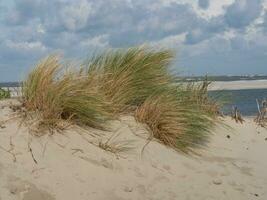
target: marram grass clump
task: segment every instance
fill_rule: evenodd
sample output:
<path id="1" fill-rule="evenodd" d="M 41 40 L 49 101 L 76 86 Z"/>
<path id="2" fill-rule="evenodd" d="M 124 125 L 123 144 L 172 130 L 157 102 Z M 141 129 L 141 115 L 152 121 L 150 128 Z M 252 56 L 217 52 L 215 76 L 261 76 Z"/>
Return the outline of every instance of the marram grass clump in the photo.
<path id="1" fill-rule="evenodd" d="M 135 47 L 127 49 L 109 50 L 88 60 L 88 76 L 93 78 L 100 87 L 100 90 L 113 105 L 114 112 L 122 112 L 131 110 L 142 104 L 150 95 L 169 86 L 173 82 L 175 77 L 171 74 L 168 68 L 174 57 L 174 52 L 167 50 L 162 50 L 156 51 L 143 46 L 139 47 Z"/>
<path id="2" fill-rule="evenodd" d="M 164 144 L 185 153 L 194 152 L 194 147 L 203 147 L 209 139 L 210 132 L 217 122 L 216 113 L 217 104 L 206 99 L 204 101 L 204 94 L 206 97 L 206 93 L 201 94 L 201 96 L 193 96 L 199 86 L 199 85 L 189 89 L 182 86 L 176 86 L 167 90 L 159 92 L 151 96 L 137 109 L 135 114 L 137 121 L 147 124 L 151 131 L 152 136 Z M 202 98 L 201 102 L 198 98 Z"/>
<path id="3" fill-rule="evenodd" d="M 71 71 L 64 72 L 58 56 L 53 55 L 41 60 L 30 74 L 24 83 L 22 88 L 23 104 L 29 114 L 33 114 L 39 116 L 40 120 L 39 123 L 42 127 L 51 129 L 56 128 L 63 128 L 60 127 L 62 120 L 65 120 L 79 124 L 87 125 L 92 127 L 99 128 L 103 127 L 103 123 L 110 118 L 110 114 L 108 111 L 108 103 L 104 101 L 100 94 L 98 94 L 96 86 L 91 86 L 91 81 L 81 73 L 77 72 L 69 72 Z"/>
<path id="4" fill-rule="evenodd" d="M 126 49 L 110 50 L 88 59 L 87 64 L 80 66 L 78 72 L 76 65 L 71 70 L 66 71 L 58 56 L 50 56 L 40 61 L 24 82 L 22 91 L 23 95 L 22 101 L 25 108 L 27 116 L 38 116 L 38 129 L 43 128 L 51 130 L 62 128 L 62 122 L 72 123 L 83 126 L 88 126 L 96 128 L 104 128 L 107 120 L 116 118 L 123 114 L 135 115 L 137 121 L 146 124 L 150 131 L 152 136 L 167 146 L 186 153 L 193 151 L 194 147 L 202 147 L 208 139 L 211 131 L 217 121 L 218 106 L 216 102 L 210 100 L 207 94 L 208 81 L 201 84 L 179 83 L 175 74 L 171 72 L 170 66 L 174 58 L 174 52 L 167 50 L 156 50 L 142 46 Z"/>

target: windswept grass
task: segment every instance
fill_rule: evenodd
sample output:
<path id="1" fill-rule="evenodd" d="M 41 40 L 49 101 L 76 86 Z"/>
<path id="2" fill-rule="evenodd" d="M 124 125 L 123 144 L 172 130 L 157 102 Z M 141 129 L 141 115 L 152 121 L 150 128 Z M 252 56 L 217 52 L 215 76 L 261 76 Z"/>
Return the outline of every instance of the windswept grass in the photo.
<path id="1" fill-rule="evenodd" d="M 79 71 L 70 71 L 64 72 L 64 68 L 60 62 L 58 56 L 51 56 L 41 61 L 29 75 L 27 79 L 23 84 L 23 103 L 28 113 L 33 113 L 38 115 L 41 120 L 39 124 L 50 129 L 59 128 L 62 121 L 68 121 L 76 124 L 99 128 L 103 128 L 105 121 L 123 114 L 134 114 L 137 121 L 147 124 L 151 131 L 152 135 L 166 145 L 186 153 L 193 151 L 194 147 L 203 146 L 208 139 L 209 134 L 216 122 L 219 107 L 216 102 L 211 100 L 207 93 L 209 82 L 205 81 L 201 84 L 185 83 L 178 83 L 176 75 L 171 72 L 170 67 L 171 63 L 174 58 L 174 52 L 167 50 L 156 50 L 141 46 L 132 48 L 107 51 L 88 60 L 88 63 Z M 108 149 L 107 143 L 103 144 L 101 143 L 100 147 Z"/>
<path id="2" fill-rule="evenodd" d="M 152 94 L 161 89 L 168 87 L 171 82 L 174 82 L 173 77 L 170 73 L 167 68 L 173 59 L 174 53 L 168 50 L 163 50 L 157 51 L 144 47 L 134 47 L 132 48 L 107 51 L 89 60 L 88 66 L 88 76 L 93 77 L 101 88 L 101 90 L 108 100 L 113 103 L 113 108 L 115 112 L 122 112 L 124 111 L 140 105 Z"/>
<path id="3" fill-rule="evenodd" d="M 156 51 L 145 47 L 135 47 L 124 50 L 122 49 L 105 52 L 89 60 L 88 69 L 88 76 L 94 78 L 104 96 L 111 102 L 115 113 L 134 112 L 136 117 L 137 121 L 147 124 L 150 128 L 153 136 L 163 142 L 164 144 L 183 151 L 189 151 L 189 148 L 202 145 L 208 139 L 208 135 L 214 124 L 217 113 L 219 109 L 218 105 L 209 98 L 207 91 L 208 85 L 210 84 L 207 80 L 200 84 L 192 83 L 188 83 L 182 84 L 177 82 L 178 78 L 170 69 L 170 65 L 174 57 L 174 52 L 167 50 L 160 50 Z"/>
<path id="4" fill-rule="evenodd" d="M 190 87 L 178 86 L 167 91 L 162 91 L 151 96 L 137 109 L 135 114 L 137 121 L 147 124 L 151 131 L 152 135 L 164 144 L 185 153 L 193 152 L 195 147 L 203 147 L 209 138 L 210 132 L 216 123 L 216 109 L 217 105 L 205 98 L 207 94 L 198 90 L 206 83 L 195 86 L 190 85 Z"/>
<path id="5" fill-rule="evenodd" d="M 206 113 L 208 113 L 212 116 L 215 116 L 220 113 L 219 112 L 221 105 L 224 104 L 221 97 L 220 96 L 215 99 L 212 99 L 208 94 L 208 86 L 212 83 L 206 78 L 205 80 L 199 83 L 191 82 L 186 83 L 185 88 L 182 88 L 183 94 L 185 95 L 183 95 L 186 99 L 186 101 L 191 102 L 191 105 L 196 105 L 198 108 Z"/>
<path id="6" fill-rule="evenodd" d="M 23 98 L 23 104 L 27 111 L 33 111 L 33 113 L 38 115 L 41 119 L 40 123 L 43 127 L 56 128 L 60 125 L 62 120 L 68 120 L 79 124 L 83 124 L 98 128 L 102 127 L 105 120 L 109 118 L 110 114 L 106 111 L 108 105 L 98 93 L 96 87 L 86 87 L 91 84 L 91 81 L 85 77 L 82 73 L 74 72 L 63 72 L 63 68 L 59 61 L 59 57 L 54 55 L 42 60 L 29 75 L 27 79 L 23 84 L 22 94 Z"/>

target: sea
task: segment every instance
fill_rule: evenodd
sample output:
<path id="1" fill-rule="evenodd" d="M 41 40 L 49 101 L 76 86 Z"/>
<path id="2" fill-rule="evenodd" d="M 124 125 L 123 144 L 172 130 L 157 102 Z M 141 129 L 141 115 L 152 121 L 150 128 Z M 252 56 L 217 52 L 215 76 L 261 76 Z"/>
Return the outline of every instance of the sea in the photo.
<path id="1" fill-rule="evenodd" d="M 209 91 L 209 95 L 213 98 L 217 100 L 222 103 L 222 109 L 221 109 L 224 114 L 230 114 L 232 110 L 232 108 L 236 106 L 237 108 L 243 116 L 253 116 L 257 115 L 258 111 L 256 99 L 260 103 L 261 101 L 265 99 L 267 100 L 267 89 L 244 89 L 242 90 L 234 90 L 214 91 Z"/>

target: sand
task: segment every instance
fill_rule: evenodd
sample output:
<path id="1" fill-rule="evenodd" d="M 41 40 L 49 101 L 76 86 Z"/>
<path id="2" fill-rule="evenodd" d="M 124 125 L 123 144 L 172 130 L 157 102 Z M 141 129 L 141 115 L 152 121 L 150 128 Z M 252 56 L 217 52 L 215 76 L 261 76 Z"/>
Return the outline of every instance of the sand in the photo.
<path id="1" fill-rule="evenodd" d="M 0 133 L 0 200 L 7 200 L 101 200 L 171 200 L 184 199 L 188 200 L 231 199 L 237 200 L 254 199 L 267 199 L 267 161 L 266 157 L 267 147 L 267 130 L 256 126 L 252 119 L 246 118 L 245 125 L 237 124 L 229 118 L 224 119 L 226 125 L 231 126 L 227 128 L 219 125 L 215 130 L 210 142 L 204 150 L 200 151 L 201 155 L 197 156 L 187 156 L 176 152 L 155 141 L 150 142 L 141 154 L 142 149 L 149 134 L 143 125 L 136 123 L 133 117 L 125 116 L 119 120 L 110 122 L 111 132 L 90 129 L 85 131 L 72 126 L 61 134 L 48 135 L 41 137 L 32 137 L 29 133 L 29 129 L 23 126 L 19 127 L 20 120 L 13 119 L 3 124 Z M 97 144 L 101 140 L 95 135 L 102 135 L 101 138 L 117 135 L 110 143 L 114 144 L 128 141 L 133 149 L 116 155 L 90 143 L 94 142 Z M 6 120 L 12 116 L 12 112 L 8 106 L 10 101 L 0 101 L 0 120 Z"/>
<path id="2" fill-rule="evenodd" d="M 212 82 L 212 83 L 209 88 L 210 91 L 217 90 L 233 90 L 250 89 L 267 89 L 267 80 L 245 80 L 243 81 L 216 81 Z"/>

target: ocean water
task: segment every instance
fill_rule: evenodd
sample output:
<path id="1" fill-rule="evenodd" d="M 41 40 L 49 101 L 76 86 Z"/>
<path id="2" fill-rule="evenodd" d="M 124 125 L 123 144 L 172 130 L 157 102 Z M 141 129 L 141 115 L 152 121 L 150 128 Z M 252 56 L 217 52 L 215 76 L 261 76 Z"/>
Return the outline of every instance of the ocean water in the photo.
<path id="1" fill-rule="evenodd" d="M 218 99 L 225 103 L 225 104 L 222 109 L 223 113 L 226 114 L 230 114 L 233 106 L 237 106 L 237 107 L 243 116 L 253 116 L 257 115 L 258 112 L 256 100 L 257 99 L 258 99 L 260 103 L 262 99 L 267 99 L 267 89 L 247 89 L 245 90 L 236 90 L 216 91 L 210 91 L 209 94 L 212 98 Z"/>

